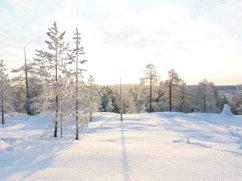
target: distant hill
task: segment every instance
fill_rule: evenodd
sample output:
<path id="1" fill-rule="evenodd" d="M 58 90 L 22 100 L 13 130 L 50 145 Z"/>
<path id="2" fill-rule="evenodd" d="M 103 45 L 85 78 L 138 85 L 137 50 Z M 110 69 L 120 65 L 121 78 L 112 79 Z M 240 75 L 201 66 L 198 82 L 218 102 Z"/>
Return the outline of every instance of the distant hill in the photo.
<path id="1" fill-rule="evenodd" d="M 231 87 L 231 85 L 217 86 L 215 84 L 215 87 L 216 91 L 221 92 L 222 94 L 222 92 L 226 93 L 230 93 L 232 94 L 236 89 L 236 85 L 232 85 Z M 139 85 L 137 84 L 122 84 L 122 86 L 124 89 L 127 88 L 139 88 Z M 101 87 L 105 87 L 107 86 L 111 88 L 115 88 L 117 89 L 121 88 L 119 86 L 121 85 L 117 84 L 115 85 L 100 85 Z M 186 85 L 190 88 L 195 88 L 199 85 Z"/>
<path id="2" fill-rule="evenodd" d="M 231 93 L 236 90 L 236 86 L 235 85 L 233 86 L 226 86 L 228 85 L 220 86 L 216 86 L 215 84 L 215 87 L 216 91 L 220 92 Z M 199 85 L 188 85 L 186 86 L 193 88 L 195 88 Z"/>

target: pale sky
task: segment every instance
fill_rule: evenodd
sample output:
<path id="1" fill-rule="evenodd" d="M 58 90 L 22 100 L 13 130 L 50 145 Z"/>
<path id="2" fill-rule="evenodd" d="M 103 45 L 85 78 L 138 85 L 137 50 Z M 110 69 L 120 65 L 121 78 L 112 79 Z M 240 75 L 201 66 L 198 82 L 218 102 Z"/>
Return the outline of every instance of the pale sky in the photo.
<path id="1" fill-rule="evenodd" d="M 26 47 L 28 59 L 36 58 L 34 50 L 48 50 L 45 40 L 49 40 L 46 33 L 55 20 L 60 32 L 66 31 L 64 42 L 69 42 L 71 47 L 75 46 L 73 38 L 77 27 L 82 36 L 82 45 L 86 54 L 81 58 L 89 60 L 85 67 L 88 71 L 85 75 L 87 78 L 91 73 L 95 78 L 96 82 L 100 84 L 119 84 L 119 78 L 116 71 L 121 67 L 123 68 L 123 83 L 139 84 L 139 78 L 145 76 L 143 71 L 148 63 L 153 63 L 163 82 L 168 78 L 168 70 L 174 69 L 183 80 L 189 85 L 195 85 L 204 78 L 212 81 L 217 85 L 233 85 L 242 84 L 242 0 L 236 0 L 156 0 L 125 0 L 76 0 L 71 1 L 63 0 L 0 0 L 0 38 L 0 59 L 3 59 L 8 69 L 21 67 L 24 60 L 24 47 Z"/>

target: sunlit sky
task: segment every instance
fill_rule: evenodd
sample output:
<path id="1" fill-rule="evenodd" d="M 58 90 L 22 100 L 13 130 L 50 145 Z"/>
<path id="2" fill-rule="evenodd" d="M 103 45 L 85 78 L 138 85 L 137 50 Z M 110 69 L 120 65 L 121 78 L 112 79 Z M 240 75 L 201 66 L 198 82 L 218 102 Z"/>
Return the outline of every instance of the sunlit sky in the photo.
<path id="1" fill-rule="evenodd" d="M 35 49 L 47 50 L 47 45 L 44 41 L 49 39 L 46 33 L 55 20 L 60 32 L 66 31 L 64 42 L 69 42 L 71 47 L 75 46 L 73 38 L 77 27 L 82 34 L 82 45 L 86 54 L 80 57 L 89 61 L 84 67 L 87 71 L 84 77 L 94 76 L 97 83 L 102 84 L 119 84 L 119 79 L 117 71 L 121 66 L 124 70 L 122 83 L 139 84 L 139 78 L 144 76 L 144 68 L 149 62 L 154 64 L 162 81 L 167 80 L 169 69 L 174 69 L 183 80 L 189 85 L 195 85 L 204 78 L 212 81 L 217 85 L 233 85 L 242 84 L 242 0 L 236 0 L 165 0 L 150 1 L 138 0 L 78 0 L 74 1 L 60 0 L 0 0 L 0 38 L 0 59 L 3 59 L 8 69 L 17 68 L 24 63 L 24 47 L 26 47 L 27 58 L 31 60 L 35 57 Z"/>

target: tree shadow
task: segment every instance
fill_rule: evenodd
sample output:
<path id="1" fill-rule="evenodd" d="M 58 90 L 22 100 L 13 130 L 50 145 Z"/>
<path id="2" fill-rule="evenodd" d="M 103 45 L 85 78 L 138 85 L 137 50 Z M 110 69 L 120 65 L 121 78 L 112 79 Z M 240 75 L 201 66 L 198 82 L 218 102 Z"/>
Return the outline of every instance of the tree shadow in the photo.
<path id="1" fill-rule="evenodd" d="M 97 127 L 93 128 L 86 132 L 84 133 L 86 134 L 81 138 L 85 137 L 85 135 L 93 133 L 94 133 L 98 130 L 99 130 L 106 124 L 112 120 L 112 119 L 117 117 L 117 115 L 114 115 L 114 116 L 110 118 L 103 123 L 101 124 Z M 108 128 L 106 129 L 110 129 L 112 128 Z"/>
<path id="2" fill-rule="evenodd" d="M 129 168 L 128 163 L 126 151 L 125 144 L 124 132 L 123 125 L 124 124 L 122 120 L 121 122 L 121 133 L 122 139 L 121 137 L 122 141 L 122 145 L 123 157 L 123 168 L 125 177 L 125 181 L 128 181 L 129 180 L 128 176 L 128 172 Z"/>
<path id="3" fill-rule="evenodd" d="M 58 139 L 40 138 L 35 140 L 30 140 L 22 142 L 14 146 L 12 151 L 5 152 L 0 159 L 1 179 L 4 180 L 10 179 L 10 177 L 18 178 L 20 180 L 24 180 L 39 171 L 47 169 L 55 160 L 57 152 L 67 150 L 75 141 L 61 141 Z"/>

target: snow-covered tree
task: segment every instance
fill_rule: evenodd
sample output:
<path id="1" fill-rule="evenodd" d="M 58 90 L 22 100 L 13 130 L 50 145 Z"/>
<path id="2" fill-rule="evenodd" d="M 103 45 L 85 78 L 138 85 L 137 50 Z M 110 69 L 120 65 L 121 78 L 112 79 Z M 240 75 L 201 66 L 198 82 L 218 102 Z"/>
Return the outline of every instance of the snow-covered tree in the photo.
<path id="1" fill-rule="evenodd" d="M 160 76 L 157 75 L 157 72 L 155 67 L 154 64 L 147 64 L 146 67 L 147 68 L 143 71 L 145 72 L 145 76 L 142 81 L 144 81 L 145 86 L 146 85 L 149 84 L 149 112 L 153 112 L 154 111 L 152 107 L 152 103 L 154 99 L 152 94 L 153 94 L 155 86 L 158 86 L 158 83 Z"/>
<path id="2" fill-rule="evenodd" d="M 236 108 L 239 108 L 242 104 L 242 85 L 237 85 L 236 88 L 236 90 L 234 91 L 230 100 L 229 103 L 231 107 L 231 109 L 234 114 L 237 114 L 238 113 Z"/>
<path id="3" fill-rule="evenodd" d="M 206 112 L 216 112 L 218 111 L 216 107 L 215 94 L 215 87 L 213 82 L 208 82 L 208 80 L 204 79 L 202 81 L 198 83 L 197 93 L 195 97 L 196 101 L 197 99 L 196 106 L 197 111 L 201 111 L 205 113 Z"/>
<path id="4" fill-rule="evenodd" d="M 229 102 L 224 93 L 219 93 L 215 92 L 216 107 L 221 111 L 223 110 L 225 104 L 228 104 Z"/>
<path id="5" fill-rule="evenodd" d="M 160 112 L 164 111 L 168 109 L 167 104 L 167 99 L 166 92 L 167 88 L 165 83 L 162 80 L 161 82 L 160 80 L 159 85 L 157 88 L 157 95 L 155 99 L 155 102 L 153 103 L 155 112 Z"/>
<path id="6" fill-rule="evenodd" d="M 127 107 L 125 112 L 129 114 L 132 114 L 137 113 L 137 108 L 136 104 L 137 98 L 137 93 L 134 92 L 132 88 L 131 87 L 128 93 L 127 98 L 128 102 Z"/>
<path id="7" fill-rule="evenodd" d="M 106 108 L 105 109 L 106 112 L 112 112 L 113 110 L 113 105 L 111 97 L 110 99 L 109 97 Z"/>
<path id="8" fill-rule="evenodd" d="M 174 102 L 177 98 L 179 82 L 180 82 L 180 79 L 178 75 L 174 70 L 175 69 L 170 69 L 172 70 L 168 71 L 169 76 L 168 80 L 165 81 L 166 87 L 167 87 L 166 92 L 166 96 L 168 97 L 169 103 L 169 111 L 172 111 L 172 102 Z"/>
<path id="9" fill-rule="evenodd" d="M 90 121 L 92 121 L 92 117 L 93 113 L 95 113 L 99 109 L 101 102 L 101 97 L 98 86 L 94 83 L 94 79 L 95 80 L 91 74 L 89 80 L 88 78 L 88 83 L 86 91 L 87 91 L 86 93 L 89 105 L 90 113 Z"/>
<path id="10" fill-rule="evenodd" d="M 79 88 L 79 85 L 82 78 L 83 78 L 82 73 L 82 72 L 86 70 L 82 68 L 79 68 L 79 64 L 83 64 L 87 62 L 87 60 L 83 60 L 79 61 L 79 55 L 85 54 L 83 50 L 84 48 L 85 47 L 80 47 L 80 43 L 81 37 L 80 38 L 81 33 L 79 33 L 77 27 L 76 30 L 75 37 L 72 39 L 75 39 L 76 48 L 72 52 L 76 55 L 71 59 L 74 60 L 76 64 L 76 68 L 70 72 L 75 76 L 76 81 L 75 82 L 75 99 L 76 97 L 75 106 L 75 112 L 72 113 L 74 114 L 76 121 L 76 140 L 78 140 L 80 126 L 84 125 L 86 124 L 82 123 L 87 121 L 82 119 L 84 113 L 83 110 L 81 110 L 79 105 L 81 104 L 80 101 L 81 98 L 83 101 L 83 96 L 84 92 L 83 91 L 81 92 Z M 82 103 L 83 104 L 85 101 Z M 83 106 L 82 104 L 81 106 Z"/>
<path id="11" fill-rule="evenodd" d="M 7 74 L 4 72 L 6 71 L 5 64 L 4 65 L 3 60 L 1 60 L 0 71 L 0 89 L 1 108 L 2 120 L 2 124 L 6 123 L 5 122 L 5 120 L 4 116 L 5 112 L 11 110 L 11 102 L 10 85 L 10 81 Z"/>
<path id="12" fill-rule="evenodd" d="M 185 82 L 181 79 L 178 86 L 178 91 L 177 98 L 175 102 L 177 109 L 177 111 L 182 112 L 188 112 L 189 110 L 189 103 L 191 99 L 191 96 L 188 90 Z"/>
<path id="13" fill-rule="evenodd" d="M 149 102 L 149 91 L 148 86 L 147 86 L 144 78 L 140 78 L 139 88 L 137 92 L 137 99 L 136 103 L 137 107 L 137 112 L 142 113 L 140 112 L 145 112 L 145 111 L 150 108 L 148 108 Z"/>
<path id="14" fill-rule="evenodd" d="M 70 120 L 72 109 L 73 111 L 73 87 L 71 86 L 72 82 L 71 76 L 69 75 L 67 70 L 66 69 L 67 74 L 65 74 L 61 77 L 59 77 L 59 82 L 58 80 L 59 86 L 58 85 L 59 101 L 59 111 L 60 123 L 61 139 L 63 136 L 63 129 L 68 130 L 73 124 Z"/>
<path id="15" fill-rule="evenodd" d="M 12 97 L 15 99 L 13 100 L 15 111 L 17 111 L 19 113 L 23 112 L 24 111 L 25 99 L 26 101 L 25 85 L 23 80 L 20 79 L 22 78 L 18 76 L 18 77 L 13 78 L 12 81 L 14 85 L 13 84 L 13 88 Z"/>
<path id="16" fill-rule="evenodd" d="M 19 75 L 17 76 L 12 79 L 15 89 L 18 93 L 16 99 L 17 97 L 18 106 L 20 106 L 19 109 L 23 109 L 26 110 L 27 114 L 31 115 L 35 113 L 30 109 L 31 103 L 32 103 L 30 99 L 34 96 L 34 90 L 36 86 L 37 82 L 35 75 L 35 71 L 33 66 L 33 63 L 27 63 L 26 52 L 24 48 L 24 54 L 25 58 L 24 65 L 17 69 L 12 69 L 14 70 L 10 71 Z M 22 108 L 22 102 L 24 102 L 24 106 Z M 23 99 L 23 95 L 25 92 L 25 96 Z M 30 88 L 33 87 L 33 89 Z"/>
<path id="17" fill-rule="evenodd" d="M 49 28 L 49 30 L 47 34 L 50 39 L 50 41 L 45 41 L 48 45 L 48 50 L 49 48 L 50 52 L 45 52 L 41 50 L 35 50 L 37 51 L 36 56 L 39 58 L 35 58 L 35 65 L 40 67 L 39 68 L 39 72 L 37 73 L 44 77 L 47 85 L 46 88 L 48 88 L 49 96 L 45 97 L 41 97 L 43 98 L 42 100 L 47 107 L 46 106 L 47 109 L 50 105 L 54 107 L 55 113 L 55 117 L 53 120 L 55 126 L 54 131 L 54 137 L 57 137 L 57 132 L 59 116 L 59 97 L 58 86 L 60 86 L 58 80 L 59 76 L 65 71 L 64 67 L 66 66 L 67 61 L 72 63 L 74 61 L 69 61 L 73 59 L 73 57 L 69 54 L 68 53 L 69 48 L 69 44 L 66 45 L 63 41 L 65 33 L 65 32 L 59 34 L 58 27 L 57 29 L 57 25 L 54 21 L 53 27 Z"/>
<path id="18" fill-rule="evenodd" d="M 101 107 L 100 111 L 105 112 L 107 112 L 107 110 L 110 110 L 110 106 L 114 112 L 118 113 L 120 109 L 120 107 L 119 100 L 117 95 L 118 93 L 111 90 L 111 88 L 107 86 L 101 88 L 101 96 L 102 94 L 101 103 Z M 110 101 L 111 103 L 112 101 L 112 107 L 111 105 Z"/>

